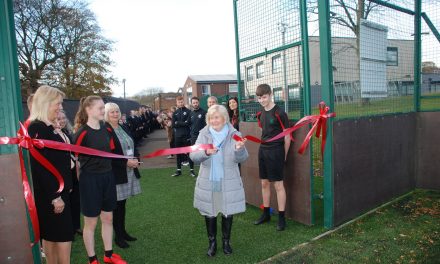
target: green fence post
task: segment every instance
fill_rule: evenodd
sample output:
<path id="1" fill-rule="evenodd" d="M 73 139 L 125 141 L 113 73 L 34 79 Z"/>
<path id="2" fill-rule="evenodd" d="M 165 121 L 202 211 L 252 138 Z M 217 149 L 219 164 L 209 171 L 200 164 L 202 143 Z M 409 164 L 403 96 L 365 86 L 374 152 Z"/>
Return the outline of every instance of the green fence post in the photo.
<path id="1" fill-rule="evenodd" d="M 334 99 L 332 67 L 331 38 L 330 16 L 329 15 L 330 9 L 328 0 L 319 0 L 318 3 L 319 30 L 320 48 L 321 72 L 322 98 L 332 112 L 334 110 Z M 324 226 L 331 229 L 334 225 L 334 213 L 333 182 L 334 184 L 333 175 L 333 162 L 332 158 L 333 150 L 333 138 L 332 134 L 333 130 L 333 124 L 332 119 L 329 119 L 327 123 L 328 127 L 327 134 L 327 140 L 324 155 Z"/>
<path id="2" fill-rule="evenodd" d="M 241 108 L 242 91 L 241 82 L 240 61 L 239 42 L 238 25 L 237 4 L 237 0 L 233 0 L 234 24 L 235 38 L 236 56 L 236 60 L 237 66 L 236 64 L 237 70 L 236 68 L 237 74 L 237 81 L 238 97 L 239 105 L 238 103 L 238 108 L 240 116 L 241 117 Z"/>
<path id="3" fill-rule="evenodd" d="M 18 128 L 17 120 L 23 120 L 22 102 L 18 68 L 17 52 L 16 43 L 13 7 L 13 0 L 0 1 L 0 136 L 15 136 Z M 0 146 L 0 155 L 17 154 L 17 146 Z M 32 246 L 33 262 L 38 264 L 41 263 L 39 244 Z M 31 235 L 30 241 L 34 239 L 31 225 L 28 216 L 29 231 Z"/>
<path id="4" fill-rule="evenodd" d="M 414 43 L 415 41 L 414 50 L 414 111 L 419 113 L 420 109 L 420 101 L 421 79 L 421 23 L 421 18 L 422 0 L 415 0 L 415 4 L 414 27 Z"/>
<path id="5" fill-rule="evenodd" d="M 311 98 L 310 75 L 310 70 L 309 47 L 308 31 L 307 10 L 307 0 L 300 0 L 300 21 L 301 25 L 302 55 L 303 79 L 303 88 L 299 91 L 302 91 L 300 97 L 303 101 L 303 110 L 303 115 L 299 116 L 302 117 L 305 115 L 311 115 Z M 313 142 L 310 142 L 310 164 L 313 164 L 310 168 L 310 178 L 311 210 L 311 224 L 315 224 L 314 203 L 314 185 L 313 162 Z"/>

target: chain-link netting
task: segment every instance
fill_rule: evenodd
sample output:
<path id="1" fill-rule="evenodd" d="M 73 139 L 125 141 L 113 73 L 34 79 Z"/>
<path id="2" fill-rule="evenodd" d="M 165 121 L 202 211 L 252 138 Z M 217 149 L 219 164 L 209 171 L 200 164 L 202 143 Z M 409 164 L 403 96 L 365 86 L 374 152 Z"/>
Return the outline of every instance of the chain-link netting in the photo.
<path id="1" fill-rule="evenodd" d="M 301 36 L 300 11 L 298 1 L 283 0 L 271 1 L 244 0 L 237 2 L 237 21 L 240 61 L 239 65 L 241 78 L 241 107 L 243 120 L 253 121 L 260 107 L 256 99 L 255 91 L 258 85 L 265 83 L 272 87 L 274 101 L 288 113 L 290 119 L 298 119 L 302 116 L 303 101 L 302 63 Z M 286 107 L 286 97 L 288 102 Z"/>
<path id="2" fill-rule="evenodd" d="M 424 0 L 422 3 L 422 28 L 421 32 L 422 46 L 422 75 L 421 98 L 421 110 L 425 111 L 440 110 L 440 33 L 438 32 L 440 29 L 440 0 Z"/>
<path id="3" fill-rule="evenodd" d="M 414 16 L 403 12 L 365 0 L 364 12 L 357 5 L 358 1 L 352 1 L 330 0 L 330 11 L 333 73 L 335 109 L 339 118 L 345 118 L 404 112 L 409 112 L 414 110 L 413 96 L 414 92 Z M 387 1 L 389 3 L 398 5 L 409 10 L 413 10 L 413 4 L 404 6 L 404 1 Z"/>

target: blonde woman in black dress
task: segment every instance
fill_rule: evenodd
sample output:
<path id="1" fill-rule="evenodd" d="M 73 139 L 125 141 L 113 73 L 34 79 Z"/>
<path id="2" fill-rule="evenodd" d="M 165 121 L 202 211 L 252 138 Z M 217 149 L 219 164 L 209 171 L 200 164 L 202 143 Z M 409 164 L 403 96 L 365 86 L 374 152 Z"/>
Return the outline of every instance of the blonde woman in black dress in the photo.
<path id="1" fill-rule="evenodd" d="M 46 263 L 51 264 L 61 264 L 70 263 L 71 243 L 73 236 L 71 212 L 69 194 L 72 188 L 71 163 L 71 158 L 69 152 L 61 151 L 48 148 L 40 149 L 36 148 L 60 173 L 64 180 L 64 190 L 60 193 L 56 193 L 59 187 L 59 183 L 53 174 L 46 169 L 37 161 L 31 156 L 30 158 L 35 200 L 38 213 L 39 224 L 43 246 L 46 257 Z M 62 110 L 62 105 L 64 93 L 57 89 L 49 86 L 40 86 L 33 97 L 32 110 L 29 118 L 30 122 L 28 129 L 29 135 L 33 138 L 46 139 L 61 142 L 65 142 L 60 134 L 56 130 L 56 121 L 58 113 Z"/>

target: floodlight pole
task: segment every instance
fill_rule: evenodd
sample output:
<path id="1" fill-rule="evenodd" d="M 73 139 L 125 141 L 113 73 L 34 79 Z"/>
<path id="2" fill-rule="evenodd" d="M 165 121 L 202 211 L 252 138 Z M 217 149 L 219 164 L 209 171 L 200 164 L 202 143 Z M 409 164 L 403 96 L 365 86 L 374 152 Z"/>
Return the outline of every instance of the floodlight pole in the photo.
<path id="1" fill-rule="evenodd" d="M 123 90 L 124 106 L 124 111 L 127 115 L 126 99 L 126 88 L 125 90 L 126 79 L 124 78 L 122 79 L 123 85 Z"/>
<path id="2" fill-rule="evenodd" d="M 289 98 L 289 94 L 287 80 L 287 71 L 286 54 L 286 50 L 284 49 L 285 43 L 286 45 L 285 35 L 287 28 L 288 24 L 286 23 L 281 22 L 280 24 L 279 22 L 279 29 L 282 34 L 283 59 L 283 70 L 284 90 L 285 108 L 285 112 L 288 113 L 289 109 L 288 102 Z"/>

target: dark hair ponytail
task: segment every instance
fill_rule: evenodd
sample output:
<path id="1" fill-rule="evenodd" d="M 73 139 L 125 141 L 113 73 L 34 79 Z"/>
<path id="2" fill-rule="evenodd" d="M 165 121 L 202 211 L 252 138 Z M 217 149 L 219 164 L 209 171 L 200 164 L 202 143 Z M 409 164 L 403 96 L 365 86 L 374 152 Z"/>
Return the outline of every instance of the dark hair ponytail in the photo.
<path id="1" fill-rule="evenodd" d="M 98 96 L 92 96 L 82 97 L 80 100 L 79 108 L 76 114 L 74 122 L 74 132 L 78 131 L 79 128 L 87 123 L 88 119 L 88 114 L 87 116 L 86 108 L 92 106 L 94 102 L 98 100 L 102 100 L 102 98 Z"/>

